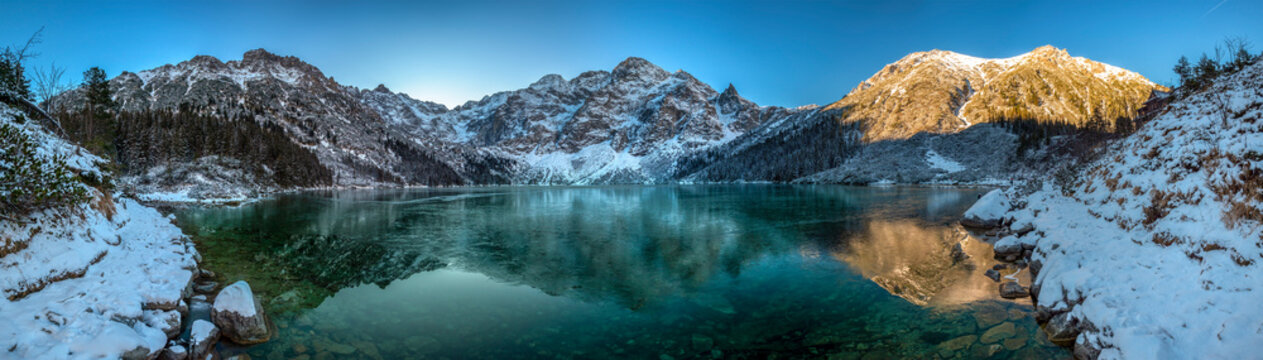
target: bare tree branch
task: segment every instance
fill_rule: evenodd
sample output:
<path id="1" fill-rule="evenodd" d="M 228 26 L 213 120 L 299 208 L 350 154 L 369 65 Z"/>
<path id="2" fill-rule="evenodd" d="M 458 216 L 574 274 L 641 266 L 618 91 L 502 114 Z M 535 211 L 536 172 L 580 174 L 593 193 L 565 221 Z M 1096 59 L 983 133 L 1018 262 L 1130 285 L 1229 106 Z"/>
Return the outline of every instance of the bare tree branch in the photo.
<path id="1" fill-rule="evenodd" d="M 55 96 L 73 88 L 73 84 L 63 81 L 66 68 L 58 67 L 54 62 L 47 68 L 38 68 L 34 69 L 34 87 L 35 103 L 43 105 L 45 111 L 50 112 L 56 112 L 56 105 L 51 100 Z"/>
<path id="2" fill-rule="evenodd" d="M 17 62 L 22 63 L 27 59 L 38 57 L 39 53 L 32 52 L 34 46 L 42 43 L 42 32 L 44 28 L 42 25 L 41 28 L 31 35 L 23 46 L 13 53 Z"/>

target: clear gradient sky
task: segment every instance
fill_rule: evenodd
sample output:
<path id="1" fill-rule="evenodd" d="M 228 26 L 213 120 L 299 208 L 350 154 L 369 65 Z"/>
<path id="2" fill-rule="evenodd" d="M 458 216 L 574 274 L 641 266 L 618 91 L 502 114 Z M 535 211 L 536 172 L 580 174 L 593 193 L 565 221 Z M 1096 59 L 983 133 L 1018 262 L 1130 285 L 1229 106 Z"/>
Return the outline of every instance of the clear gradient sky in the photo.
<path id="1" fill-rule="evenodd" d="M 910 52 L 939 48 L 982 57 L 1010 57 L 1049 43 L 1073 54 L 1131 69 L 1159 83 L 1171 83 L 1171 66 L 1180 55 L 1196 56 L 1227 36 L 1246 36 L 1263 49 L 1263 0 L 1106 1 L 994 1 L 892 2 L 699 1 L 669 2 L 643 1 L 324 1 L 85 1 L 81 2 L 0 0 L 0 44 L 19 43 L 41 26 L 47 27 L 34 67 L 53 62 L 68 68 L 75 81 L 87 66 L 101 66 L 112 76 L 124 70 L 139 71 L 205 54 L 225 60 L 239 59 L 244 51 L 261 47 L 278 54 L 298 56 L 344 84 L 370 88 L 380 83 L 420 99 L 455 105 L 498 91 L 523 88 L 547 73 L 557 73 L 569 78 L 587 70 L 610 69 L 627 56 L 640 56 L 670 71 L 682 69 L 720 90 L 730 82 L 746 97 L 762 105 L 792 106 L 830 103 L 885 65 Z"/>

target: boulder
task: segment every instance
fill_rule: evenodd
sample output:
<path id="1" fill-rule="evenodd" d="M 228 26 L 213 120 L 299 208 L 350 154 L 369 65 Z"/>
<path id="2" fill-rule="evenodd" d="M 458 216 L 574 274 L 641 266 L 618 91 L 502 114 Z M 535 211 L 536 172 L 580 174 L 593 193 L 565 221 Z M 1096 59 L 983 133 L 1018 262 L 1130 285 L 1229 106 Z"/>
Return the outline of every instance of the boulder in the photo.
<path id="1" fill-rule="evenodd" d="M 223 336 L 235 343 L 243 345 L 250 345 L 262 343 L 268 341 L 272 334 L 272 328 L 270 320 L 266 315 L 260 302 L 256 299 L 247 283 L 243 281 L 239 281 L 222 289 L 216 297 L 211 310 L 211 319 L 220 329 Z"/>
<path id="2" fill-rule="evenodd" d="M 949 358 L 956 354 L 961 352 L 967 348 L 975 342 L 978 337 L 974 335 L 967 335 L 959 337 L 938 344 L 936 348 L 939 355 L 944 358 Z"/>
<path id="3" fill-rule="evenodd" d="M 1007 311 L 1003 305 L 997 301 L 985 301 L 976 303 L 973 316 L 979 329 L 991 327 L 1004 321 L 1007 317 Z"/>
<path id="4" fill-rule="evenodd" d="M 1012 262 L 1022 255 L 1023 252 L 1021 243 L 1014 237 L 1010 236 L 999 240 L 995 244 L 993 248 L 994 252 L 994 257 L 999 260 Z"/>
<path id="5" fill-rule="evenodd" d="M 152 351 L 152 350 L 145 346 L 142 345 L 123 353 L 120 357 L 121 360 L 147 360 L 159 354 Z"/>
<path id="6" fill-rule="evenodd" d="M 1008 299 L 1012 299 L 1028 297 L 1030 295 L 1027 288 L 1022 286 L 1014 281 L 1008 281 L 999 285 L 999 290 L 1001 297 Z"/>
<path id="7" fill-rule="evenodd" d="M 189 344 L 189 353 L 191 359 L 203 359 L 213 351 L 214 346 L 218 341 L 221 335 L 220 329 L 210 322 L 203 320 L 195 320 L 190 327 Z"/>
<path id="8" fill-rule="evenodd" d="M 1004 225 L 1005 217 L 1010 209 L 1008 198 L 1000 189 L 990 191 L 984 195 L 973 205 L 967 210 L 960 221 L 963 226 L 980 229 L 992 229 Z"/>
<path id="9" fill-rule="evenodd" d="M 172 342 L 163 350 L 158 359 L 161 360 L 185 360 L 189 359 L 189 355 L 187 349 L 182 345 Z"/>
<path id="10" fill-rule="evenodd" d="M 1055 344 L 1067 347 L 1071 346 L 1075 341 L 1081 330 L 1078 319 L 1070 316 L 1069 313 L 1061 313 L 1052 316 L 1044 326 L 1044 330 L 1049 340 Z"/>

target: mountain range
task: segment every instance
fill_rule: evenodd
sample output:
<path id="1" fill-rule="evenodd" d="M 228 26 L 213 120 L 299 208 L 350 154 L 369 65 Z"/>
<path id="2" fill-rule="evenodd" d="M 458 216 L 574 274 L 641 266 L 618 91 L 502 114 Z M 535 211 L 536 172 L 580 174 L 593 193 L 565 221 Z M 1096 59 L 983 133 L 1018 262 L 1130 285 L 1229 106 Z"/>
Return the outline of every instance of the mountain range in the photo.
<path id="1" fill-rule="evenodd" d="M 526 88 L 496 93 L 451 109 L 379 86 L 372 90 L 343 85 L 298 58 L 251 49 L 239 60 L 224 62 L 209 55 L 140 72 L 125 72 L 109 81 L 121 119 L 191 117 L 205 124 L 250 128 L 241 133 L 274 134 L 283 144 L 265 143 L 277 156 L 250 157 L 242 142 L 198 140 L 206 131 L 181 130 L 186 122 L 120 120 L 116 143 L 123 182 L 139 193 L 181 194 L 194 198 L 248 197 L 259 192 L 310 187 L 445 186 L 499 184 L 608 184 L 749 181 L 797 181 L 854 183 L 985 182 L 1003 178 L 1022 167 L 1014 165 L 1018 138 L 1010 124 L 1026 122 L 1043 125 L 1112 128 L 1117 120 L 1133 118 L 1154 92 L 1166 90 L 1135 73 L 1046 46 L 1009 59 L 982 59 L 941 50 L 913 53 L 883 68 L 832 105 L 791 108 L 760 106 L 742 97 L 732 85 L 719 92 L 682 70 L 671 73 L 641 58 L 630 57 L 608 70 L 587 71 L 571 79 L 548 74 Z M 61 108 L 80 109 L 86 100 L 82 90 L 72 90 L 51 100 Z M 197 140 L 199 151 L 170 151 L 146 143 Z M 300 176 L 293 176 L 294 159 L 307 159 Z M 856 166 L 856 161 L 887 166 Z"/>

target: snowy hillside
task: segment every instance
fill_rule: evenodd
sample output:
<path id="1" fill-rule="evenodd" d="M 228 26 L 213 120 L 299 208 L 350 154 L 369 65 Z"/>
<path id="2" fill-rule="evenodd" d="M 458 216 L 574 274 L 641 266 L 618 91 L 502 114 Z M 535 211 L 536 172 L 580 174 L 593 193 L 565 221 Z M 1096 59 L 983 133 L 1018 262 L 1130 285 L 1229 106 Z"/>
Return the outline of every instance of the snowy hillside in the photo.
<path id="1" fill-rule="evenodd" d="M 300 148 L 315 155 L 327 175 L 301 177 L 302 183 L 292 184 L 276 181 L 280 187 L 436 185 L 464 184 L 470 182 L 452 169 L 460 164 L 445 163 L 430 147 L 424 146 L 396 128 L 424 126 L 429 112 L 446 110 L 436 104 L 420 102 L 394 103 L 385 88 L 368 92 L 339 84 L 315 67 L 296 58 L 279 56 L 257 48 L 245 53 L 241 60 L 223 62 L 211 56 L 198 56 L 188 61 L 133 73 L 126 71 L 109 82 L 122 117 L 142 118 L 152 116 L 173 117 L 168 112 L 185 116 L 196 115 L 226 124 L 251 122 L 267 131 L 278 132 Z M 198 166 L 209 162 L 200 158 L 176 159 L 160 164 L 124 164 L 124 176 L 137 176 L 142 183 L 147 175 L 162 166 L 162 173 L 175 171 L 213 178 L 214 172 L 199 171 Z M 272 170 L 282 163 L 263 164 L 214 152 L 223 159 L 212 159 L 213 168 L 256 173 L 261 178 L 238 187 L 267 186 Z M 80 90 L 61 95 L 56 101 L 64 104 L 62 108 L 77 109 L 84 99 Z M 189 193 L 189 186 L 180 184 L 199 182 L 165 181 L 176 184 L 161 190 L 171 193 Z M 263 170 L 244 171 L 228 165 L 243 161 L 246 167 L 268 165 Z M 394 119 L 387 120 L 376 109 L 391 108 Z M 143 139 L 124 138 L 120 143 L 147 141 Z M 226 193 L 241 194 L 249 191 L 237 190 Z"/>
<path id="2" fill-rule="evenodd" d="M 1130 136 L 1109 146 L 1097 160 L 1079 169 L 1068 169 L 1030 195 L 1011 190 L 1008 194 L 1016 208 L 1006 216 L 1015 234 L 997 244 L 1034 244 L 1030 267 L 1039 273 L 1033 289 L 1042 316 L 1075 343 L 1077 354 L 1098 354 L 1103 358 L 1256 358 L 1263 340 L 1263 310 L 1257 301 L 1263 297 L 1263 202 L 1263 87 L 1263 63 L 1256 62 L 1239 72 L 1218 78 L 1212 87 L 1171 103 L 1163 113 Z"/>
<path id="3" fill-rule="evenodd" d="M 131 199 L 120 199 L 82 183 L 75 183 L 91 195 L 87 202 L 66 208 L 45 209 L 23 216 L 8 212 L 0 221 L 0 320 L 0 359 L 44 359 L 153 358 L 180 329 L 182 302 L 194 274 L 196 253 L 191 243 L 169 219 Z M 50 161 L 54 157 L 64 157 L 66 164 L 77 173 L 86 177 L 103 178 L 98 167 L 101 160 L 49 133 L 31 121 L 18 122 L 19 113 L 0 103 L 0 123 L 18 128 L 39 146 L 37 161 Z M 0 171 L 12 171 L 11 164 L 5 164 Z"/>
<path id="4" fill-rule="evenodd" d="M 857 86 L 841 100 L 817 110 L 763 121 L 762 125 L 726 145 L 681 159 L 684 181 L 786 181 L 861 184 L 884 183 L 1008 183 L 1047 167 L 1047 161 L 1061 161 L 1059 153 L 1019 153 L 1019 136 L 1010 130 L 1020 126 L 1058 126 L 1076 128 L 1093 126 L 1102 119 L 1133 118 L 1154 91 L 1163 89 L 1137 74 L 1080 57 L 1070 57 L 1066 51 L 1046 45 L 1023 55 L 1002 59 L 984 59 L 941 50 L 913 53 L 887 66 Z M 1104 122 L 1103 129 L 1113 128 L 1111 122 Z"/>

